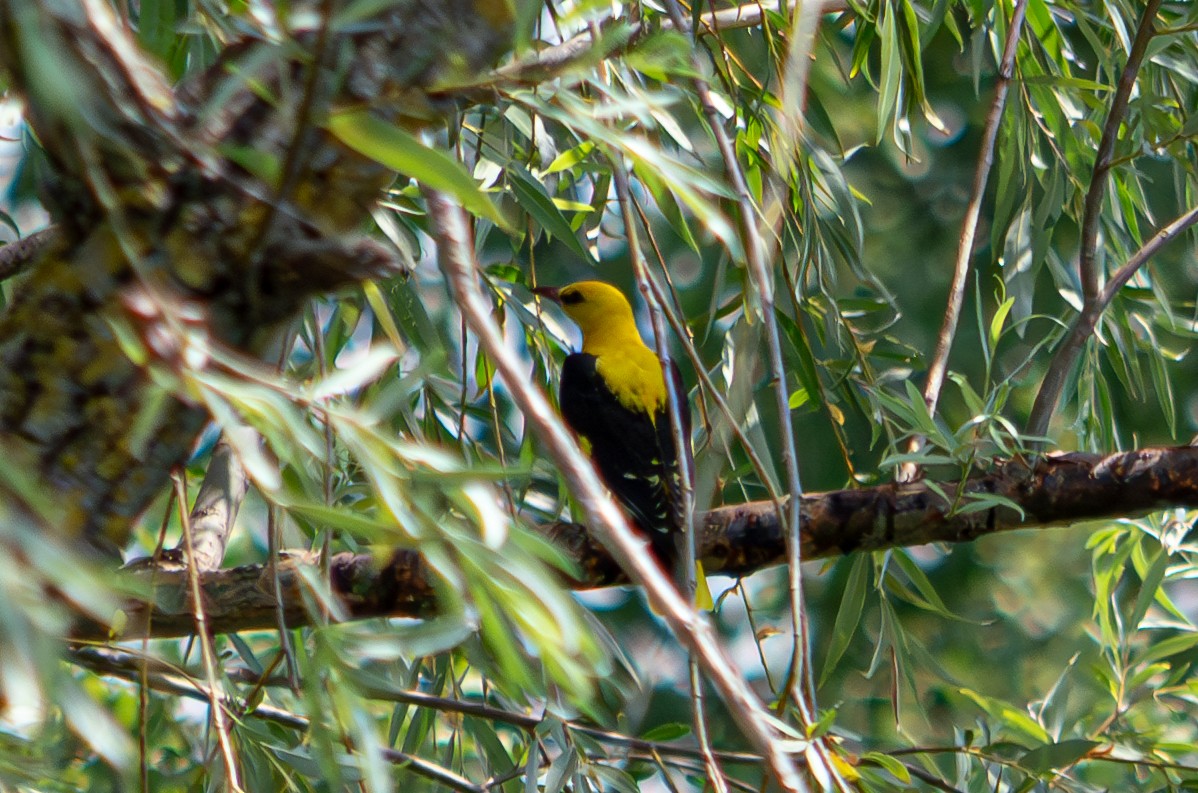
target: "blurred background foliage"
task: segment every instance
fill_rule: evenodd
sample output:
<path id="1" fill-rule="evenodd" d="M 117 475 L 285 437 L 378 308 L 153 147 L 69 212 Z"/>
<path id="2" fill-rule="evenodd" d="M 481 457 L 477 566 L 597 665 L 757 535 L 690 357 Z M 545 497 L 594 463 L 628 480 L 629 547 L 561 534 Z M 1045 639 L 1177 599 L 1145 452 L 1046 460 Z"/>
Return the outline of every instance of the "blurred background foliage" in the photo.
<path id="1" fill-rule="evenodd" d="M 1078 235 L 1098 143 L 1143 3 L 1028 1 L 944 397 L 933 419 L 918 396 L 939 329 L 1012 7 L 1010 0 L 851 0 L 823 16 L 812 48 L 804 132 L 795 139 L 776 121 L 791 26 L 786 13 L 766 4 L 760 23 L 695 37 L 664 27 L 657 3 L 527 2 L 519 7 L 515 59 L 589 29 L 601 34 L 596 53 L 533 85 L 482 81 L 486 100 L 459 102 L 448 123 L 401 137 L 347 119 L 329 128 L 381 162 L 422 162 L 420 178 L 473 206 L 476 244 L 498 319 L 540 383 L 554 389 L 561 357 L 579 340 L 558 310 L 534 303 L 529 287 L 597 277 L 639 292 L 611 174 L 627 166 L 644 257 L 673 319 L 691 338 L 673 338 L 695 409 L 700 508 L 767 498 L 785 479 L 760 317 L 728 179 L 690 81 L 698 58 L 758 208 L 781 195 L 785 211 L 769 240 L 803 486 L 819 491 L 891 480 L 911 434 L 924 434 L 928 477 L 949 482 L 1028 446 L 1020 433 L 1055 346 L 1079 306 Z M 244 449 L 254 483 L 226 564 L 262 562 L 270 547 L 420 547 L 438 572 L 441 613 L 426 621 L 386 620 L 214 637 L 216 686 L 228 699 L 223 729 L 211 720 L 199 642 L 160 640 L 123 649 L 157 659 L 152 670 L 68 652 L 33 634 L 3 649 L 0 788 L 18 790 L 222 790 L 235 772 L 243 790 L 687 790 L 712 784 L 694 747 L 686 655 L 630 588 L 566 594 L 550 570 L 567 564 L 528 526 L 569 513 L 569 496 L 455 311 L 436 261 L 423 199 L 410 174 L 400 176 L 363 225 L 405 257 L 413 275 L 316 302 L 287 338 L 278 374 L 225 360 L 225 374 L 194 370 L 175 387 L 211 406 L 215 421 L 188 469 L 193 490 L 219 427 L 247 421 L 263 434 L 270 456 Z M 1182 790 L 1198 784 L 1194 559 L 1189 513 L 1149 519 L 997 536 L 958 546 L 895 550 L 806 565 L 818 700 L 863 790 Z M 1198 382 L 1186 359 L 1195 333 L 1198 248 L 1189 232 L 1152 259 L 1117 296 L 1075 369 L 1049 434 L 1053 448 L 1105 451 L 1188 441 L 1198 425 Z M 1198 202 L 1198 5 L 1164 2 L 1120 132 L 1100 226 L 1099 262 L 1115 270 L 1158 228 Z M 144 48 L 174 81 L 202 72 L 233 38 L 286 42 L 316 9 L 286 4 L 146 0 L 119 7 Z M 773 568 L 739 581 L 717 579 L 716 623 L 730 654 L 767 703 L 780 698 L 793 645 L 785 571 Z M 13 94 L 5 102 L 3 222 L 15 236 L 44 224 L 36 198 L 42 159 Z M 16 565 L 3 560 L 5 636 L 36 623 L 50 636 L 63 624 Z M 179 535 L 166 493 L 139 526 L 134 555 Z M 758 759 L 726 754 L 720 764 L 736 790 L 767 788 Z M 737 726 L 709 696 L 707 722 L 716 750 L 745 752 Z M 337 608 L 315 576 L 310 607 L 334 624 Z M 326 3 L 349 21 L 387 3 Z M 100 579 L 74 584 L 79 602 L 105 591 Z M 67 574 L 46 561 L 38 570 L 54 583 Z M 40 545 L 5 533 L 36 559 Z M 633 18 L 655 31 L 628 39 Z M 474 177 L 464 187 L 446 157 Z"/>

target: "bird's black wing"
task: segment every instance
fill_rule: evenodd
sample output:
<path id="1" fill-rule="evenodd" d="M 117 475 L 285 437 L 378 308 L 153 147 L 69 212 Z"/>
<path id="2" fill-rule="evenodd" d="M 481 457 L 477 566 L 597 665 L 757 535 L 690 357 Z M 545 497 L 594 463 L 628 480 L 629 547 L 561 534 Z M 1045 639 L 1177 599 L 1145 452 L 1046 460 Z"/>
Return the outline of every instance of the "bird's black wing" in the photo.
<path id="1" fill-rule="evenodd" d="M 676 450 L 668 410 L 663 408 L 652 419 L 648 412 L 632 410 L 621 404 L 596 369 L 596 357 L 583 353 L 575 353 L 566 358 L 562 371 L 560 399 L 561 412 L 566 422 L 590 447 L 590 455 L 606 485 L 637 525 L 649 534 L 660 554 L 670 558 L 674 557 L 673 534 L 680 527 L 682 513 Z M 684 401 L 683 420 L 689 456 L 690 417 Z M 685 399 L 676 365 L 672 373 L 678 392 Z"/>

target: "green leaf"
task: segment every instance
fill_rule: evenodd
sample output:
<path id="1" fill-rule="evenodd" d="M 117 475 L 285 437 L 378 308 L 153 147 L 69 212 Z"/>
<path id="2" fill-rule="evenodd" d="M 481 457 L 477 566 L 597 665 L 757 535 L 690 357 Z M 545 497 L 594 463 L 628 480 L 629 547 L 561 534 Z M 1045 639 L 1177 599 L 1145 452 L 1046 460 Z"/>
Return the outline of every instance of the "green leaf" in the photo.
<path id="1" fill-rule="evenodd" d="M 1067 768 L 1086 756 L 1091 750 L 1100 745 L 1097 741 L 1082 739 L 1069 739 L 1056 743 L 1050 743 L 1031 749 L 1020 758 L 1019 764 L 1033 774 L 1040 775 L 1050 771 Z"/>
<path id="2" fill-rule="evenodd" d="M 895 561 L 914 587 L 919 596 L 911 602 L 949 619 L 964 622 L 970 621 L 950 611 L 937 592 L 926 574 L 904 549 L 896 549 L 891 558 Z"/>
<path id="3" fill-rule="evenodd" d="M 582 245 L 570 224 L 543 185 L 526 170 L 514 163 L 509 165 L 506 170 L 509 180 L 509 184 L 518 203 L 537 221 L 547 234 L 560 240 L 589 264 L 594 265 L 595 261 L 586 248 Z"/>
<path id="4" fill-rule="evenodd" d="M 1141 585 L 1137 595 L 1132 617 L 1128 624 L 1131 628 L 1135 629 L 1139 627 L 1152 603 L 1156 600 L 1156 595 L 1163 581 L 1170 562 L 1170 555 L 1161 549 L 1157 553 L 1149 569 L 1142 577 Z"/>
<path id="5" fill-rule="evenodd" d="M 691 733 L 691 727 L 684 723 L 668 723 L 660 725 L 649 730 L 641 736 L 643 740 L 658 742 L 666 742 L 675 740 L 686 736 Z"/>
<path id="6" fill-rule="evenodd" d="M 958 692 L 971 700 L 981 708 L 991 717 L 1007 728 L 1025 737 L 1030 737 L 1038 743 L 1048 743 L 1050 739 L 1044 728 L 1033 719 L 1010 704 L 967 688 L 959 688 Z"/>
<path id="7" fill-rule="evenodd" d="M 1007 508 L 1017 513 L 1021 519 L 1026 517 L 1023 506 L 1009 498 L 998 494 L 982 492 L 973 492 L 966 495 L 967 502 L 954 509 L 954 514 L 965 515 L 1000 507 Z"/>
<path id="8" fill-rule="evenodd" d="M 822 687 L 844 654 L 853 638 L 857 635 L 865 599 L 868 580 L 873 564 L 872 556 L 868 554 L 858 554 L 852 564 L 832 630 L 832 635 L 824 662 L 819 685 Z"/>
<path id="9" fill-rule="evenodd" d="M 1028 85 L 1040 85 L 1070 88 L 1084 91 L 1103 92 L 1109 92 L 1113 90 L 1113 86 L 1087 79 L 1054 75 L 1035 75 L 1024 77 L 1023 82 Z"/>
<path id="10" fill-rule="evenodd" d="M 583 141 L 582 143 L 559 154 L 544 171 L 543 175 L 551 175 L 563 171 L 569 170 L 586 160 L 596 147 L 593 141 Z"/>
<path id="11" fill-rule="evenodd" d="M 617 793 L 638 793 L 639 787 L 633 777 L 624 770 L 610 766 L 594 763 L 587 766 L 588 771 L 596 781 L 602 783 L 599 789 L 615 791 Z"/>
<path id="12" fill-rule="evenodd" d="M 9 228 L 16 235 L 18 239 L 21 237 L 20 229 L 11 215 L 0 209 L 0 223 Z M 6 244 L 11 244 L 11 242 L 4 241 L 0 241 L 0 247 Z"/>
<path id="13" fill-rule="evenodd" d="M 547 774 L 543 793 L 561 793 L 567 783 L 578 767 L 578 754 L 568 744 L 552 763 Z"/>
<path id="14" fill-rule="evenodd" d="M 901 45 L 898 39 L 894 12 L 889 3 L 883 3 L 879 15 L 879 33 L 881 40 L 881 84 L 877 108 L 877 124 L 875 140 L 880 143 L 884 138 L 885 129 L 894 116 L 901 77 Z"/>
<path id="15" fill-rule="evenodd" d="M 996 311 L 991 321 L 989 328 L 989 336 L 990 344 L 992 349 L 996 346 L 1000 336 L 1007 316 L 1015 303 L 1015 298 L 1011 297 L 1004 300 Z"/>
<path id="16" fill-rule="evenodd" d="M 904 784 L 910 784 L 911 780 L 911 776 L 909 771 L 897 758 L 878 752 L 871 751 L 862 755 L 861 760 L 875 763 L 899 780 Z"/>
<path id="17" fill-rule="evenodd" d="M 1153 662 L 1186 652 L 1198 646 L 1198 633 L 1187 633 L 1155 642 L 1140 657 L 1136 658 L 1136 664 L 1149 664 Z"/>
<path id="18" fill-rule="evenodd" d="M 414 179 L 426 187 L 453 196 L 468 212 L 489 220 L 509 231 L 510 225 L 490 199 L 480 190 L 477 183 L 460 161 L 444 152 L 425 145 L 406 130 L 377 118 L 370 111 L 353 109 L 334 112 L 327 123 L 331 133 L 352 149 L 396 171 Z"/>

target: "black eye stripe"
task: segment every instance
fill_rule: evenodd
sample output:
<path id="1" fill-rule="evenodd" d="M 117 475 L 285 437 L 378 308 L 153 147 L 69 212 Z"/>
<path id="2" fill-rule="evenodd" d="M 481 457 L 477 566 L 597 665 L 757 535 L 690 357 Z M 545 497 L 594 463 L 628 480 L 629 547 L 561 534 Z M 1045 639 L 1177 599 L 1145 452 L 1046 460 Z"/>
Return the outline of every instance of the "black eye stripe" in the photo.
<path id="1" fill-rule="evenodd" d="M 575 304 L 583 302 L 584 299 L 582 294 L 577 291 L 568 291 L 560 293 L 560 299 L 563 304 Z"/>

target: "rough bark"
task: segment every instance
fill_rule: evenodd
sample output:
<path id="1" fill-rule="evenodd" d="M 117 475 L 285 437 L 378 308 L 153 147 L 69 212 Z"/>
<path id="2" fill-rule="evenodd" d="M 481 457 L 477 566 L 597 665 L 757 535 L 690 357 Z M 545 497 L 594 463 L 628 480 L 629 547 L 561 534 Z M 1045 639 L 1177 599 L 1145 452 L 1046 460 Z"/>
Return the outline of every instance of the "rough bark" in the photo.
<path id="1" fill-rule="evenodd" d="M 185 460 L 208 414 L 179 384 L 189 370 L 201 369 L 213 345 L 256 359 L 266 355 L 281 323 L 291 318 L 311 297 L 366 278 L 399 272 L 390 250 L 354 234 L 393 173 L 325 132 L 325 123 L 339 108 L 364 107 L 385 123 L 413 123 L 412 117 L 435 118 L 441 108 L 421 90 L 458 72 L 474 70 L 497 52 L 508 36 L 507 4 L 501 0 L 409 0 L 395 3 L 354 31 L 298 31 L 294 43 L 248 39 L 230 44 L 211 68 L 175 91 L 137 47 L 132 33 L 102 0 L 39 4 L 0 0 L 0 67 L 27 101 L 29 119 L 52 161 L 55 173 L 43 196 L 57 224 L 51 237 L 9 250 L 3 265 L 28 270 L 13 303 L 0 318 L 0 448 L 13 470 L 34 472 L 48 493 L 37 520 L 69 535 L 122 542 L 132 522 L 164 488 L 171 469 Z M 0 481 L 0 489 L 20 492 L 16 481 Z"/>
<path id="2" fill-rule="evenodd" d="M 1134 517 L 1165 508 L 1198 508 L 1198 447 L 1148 448 L 1105 456 L 1073 453 L 1048 457 L 1035 463 L 1009 462 L 991 472 L 965 481 L 956 511 L 925 482 L 889 485 L 808 495 L 803 498 L 804 559 L 811 559 L 935 542 L 966 542 L 995 532 L 1076 524 L 1093 520 Z M 436 611 L 436 589 L 417 551 L 400 550 L 386 559 L 343 553 L 331 559 L 331 580 L 349 619 L 385 616 L 424 617 Z M 772 502 L 756 502 L 712 510 L 703 516 L 698 546 L 708 573 L 741 576 L 785 561 L 785 538 Z M 274 628 L 278 612 L 268 565 L 251 565 L 205 575 L 206 617 L 215 632 Z M 185 571 L 156 569 L 157 604 L 152 611 L 143 604 L 129 603 L 125 636 L 142 635 L 175 636 L 194 631 L 193 613 L 187 602 Z M 578 564 L 578 576 L 566 584 L 582 590 L 626 581 L 616 564 L 580 524 L 560 523 L 542 527 Z M 316 558 L 307 555 L 286 557 L 279 566 L 287 625 L 299 627 L 313 618 L 304 605 L 305 570 L 314 575 Z M 975 511 L 963 509 L 981 497 L 997 497 L 1019 506 L 995 506 Z M 105 627 L 90 624 L 77 627 L 76 638 L 100 638 L 108 634 Z M 958 492 L 958 483 L 942 482 L 938 487 L 950 495 Z"/>

